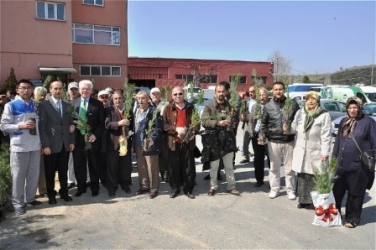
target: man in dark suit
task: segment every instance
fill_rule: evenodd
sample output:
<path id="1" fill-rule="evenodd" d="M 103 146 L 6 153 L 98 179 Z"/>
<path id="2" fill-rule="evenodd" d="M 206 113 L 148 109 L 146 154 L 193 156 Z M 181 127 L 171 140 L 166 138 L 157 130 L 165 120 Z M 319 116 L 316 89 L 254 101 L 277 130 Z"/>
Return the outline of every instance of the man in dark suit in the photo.
<path id="1" fill-rule="evenodd" d="M 74 125 L 72 116 L 69 110 L 70 104 L 62 100 L 63 84 L 59 81 L 53 81 L 50 86 L 50 91 L 51 95 L 39 105 L 39 125 L 40 137 L 44 156 L 45 168 L 45 174 L 48 198 L 49 198 L 49 204 L 56 204 L 56 192 L 54 189 L 56 166 L 58 171 L 60 184 L 60 197 L 65 201 L 72 201 L 72 198 L 68 195 L 67 180 L 67 172 L 68 168 L 69 152 L 74 150 L 75 145 Z"/>
<path id="2" fill-rule="evenodd" d="M 79 90 L 81 97 L 72 101 L 72 103 L 80 117 L 86 119 L 87 123 L 90 127 L 90 131 L 86 131 L 83 129 L 76 128 L 76 144 L 73 152 L 74 168 L 77 181 L 77 192 L 74 196 L 78 197 L 85 193 L 86 193 L 86 181 L 87 171 L 86 166 L 88 162 L 88 166 L 91 183 L 90 186 L 92 192 L 92 196 L 98 196 L 99 192 L 99 165 L 101 161 L 100 159 L 101 137 L 104 130 L 104 108 L 102 103 L 94 98 L 90 98 L 93 88 L 93 83 L 88 80 L 83 80 L 79 82 Z M 85 150 L 85 143 L 89 143 L 90 149 Z M 87 138 L 87 142 L 85 142 L 85 135 Z"/>

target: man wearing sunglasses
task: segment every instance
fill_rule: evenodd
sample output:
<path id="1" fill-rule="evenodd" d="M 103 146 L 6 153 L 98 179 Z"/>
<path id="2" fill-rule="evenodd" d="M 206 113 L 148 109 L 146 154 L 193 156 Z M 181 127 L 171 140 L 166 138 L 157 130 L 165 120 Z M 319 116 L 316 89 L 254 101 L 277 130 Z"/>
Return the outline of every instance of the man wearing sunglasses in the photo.
<path id="1" fill-rule="evenodd" d="M 195 132 L 190 138 L 186 138 L 188 130 L 191 126 L 192 116 L 194 109 L 194 105 L 184 100 L 184 96 L 183 87 L 177 86 L 172 89 L 172 102 L 165 107 L 163 114 L 163 121 L 164 129 L 168 136 L 168 149 L 170 177 L 170 184 L 172 191 L 170 198 L 176 198 L 180 192 L 180 183 L 184 183 L 183 190 L 184 194 L 191 199 L 196 198 L 192 192 L 194 187 L 196 174 L 194 157 L 195 141 L 195 134 L 199 129 L 199 125 L 193 128 Z"/>

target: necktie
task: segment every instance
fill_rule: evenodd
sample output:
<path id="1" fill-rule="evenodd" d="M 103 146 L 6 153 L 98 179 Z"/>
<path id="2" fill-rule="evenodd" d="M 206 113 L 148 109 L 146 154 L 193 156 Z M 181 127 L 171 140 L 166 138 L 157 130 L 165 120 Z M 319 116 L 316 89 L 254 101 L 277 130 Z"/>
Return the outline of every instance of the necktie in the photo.
<path id="1" fill-rule="evenodd" d="M 61 107 L 60 99 L 59 102 L 58 100 L 56 104 L 57 108 L 58 112 L 59 112 L 60 116 L 62 116 Z"/>
<path id="2" fill-rule="evenodd" d="M 81 117 L 79 118 L 86 119 L 86 111 L 87 113 L 86 106 L 87 100 L 85 99 L 83 99 L 81 103 L 79 116 Z M 86 131 L 84 130 L 86 129 L 81 129 L 80 132 L 83 136 L 84 135 Z"/>

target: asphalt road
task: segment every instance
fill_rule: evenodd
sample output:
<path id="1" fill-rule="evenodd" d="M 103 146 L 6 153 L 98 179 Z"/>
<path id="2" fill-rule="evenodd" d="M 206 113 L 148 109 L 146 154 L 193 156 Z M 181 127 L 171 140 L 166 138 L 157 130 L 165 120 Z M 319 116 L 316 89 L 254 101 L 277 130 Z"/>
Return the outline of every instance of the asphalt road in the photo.
<path id="1" fill-rule="evenodd" d="M 208 172 L 202 172 L 202 165 L 197 161 L 197 185 L 194 190 L 197 199 L 192 200 L 183 195 L 173 199 L 169 198 L 170 190 L 168 183 L 162 183 L 158 197 L 150 201 L 148 195 L 135 196 L 134 192 L 139 189 L 137 174 L 132 174 L 133 183 L 132 188 L 133 194 L 129 195 L 118 191 L 115 198 L 108 197 L 107 191 L 102 188 L 98 197 L 91 197 L 90 191 L 78 198 L 73 197 L 73 202 L 67 203 L 59 199 L 57 205 L 48 205 L 47 198 L 39 199 L 44 202 L 43 206 L 36 208 L 29 208 L 24 216 L 8 214 L 7 219 L 0 224 L 0 249 L 150 249 L 219 249 L 375 249 L 376 227 L 376 196 L 375 187 L 366 194 L 361 223 L 356 229 L 349 229 L 344 227 L 324 228 L 312 225 L 314 213 L 314 209 L 297 209 L 297 201 L 290 201 L 284 191 L 274 200 L 268 198 L 268 184 L 258 188 L 253 187 L 255 182 L 252 162 L 248 164 L 240 164 L 241 156 L 239 151 L 236 160 L 236 173 L 237 189 L 242 192 L 240 197 L 226 193 L 226 182 L 222 181 L 217 194 L 212 197 L 206 195 L 210 183 L 202 179 Z M 74 195 L 77 189 L 71 189 L 69 194 Z M 240 130 L 237 142 L 242 142 Z M 268 178 L 266 170 L 266 182 Z"/>

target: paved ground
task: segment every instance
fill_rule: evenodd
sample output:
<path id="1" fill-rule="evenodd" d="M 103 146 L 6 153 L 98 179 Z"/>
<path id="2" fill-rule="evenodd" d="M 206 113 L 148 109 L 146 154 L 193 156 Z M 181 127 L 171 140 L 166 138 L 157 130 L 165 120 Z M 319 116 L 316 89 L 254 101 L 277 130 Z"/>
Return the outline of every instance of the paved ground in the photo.
<path id="1" fill-rule="evenodd" d="M 147 195 L 136 196 L 118 192 L 116 197 L 112 199 L 108 197 L 106 190 L 102 188 L 98 197 L 92 197 L 89 192 L 69 203 L 59 200 L 57 205 L 49 206 L 45 197 L 43 206 L 29 209 L 25 215 L 19 216 L 8 214 L 7 219 L 0 224 L 0 249 L 133 249 L 137 248 L 150 249 L 191 249 L 195 248 L 262 249 L 375 249 L 376 227 L 376 193 L 374 188 L 366 194 L 361 225 L 355 229 L 348 229 L 344 227 L 324 228 L 312 225 L 314 213 L 313 209 L 296 209 L 297 201 L 289 201 L 285 192 L 272 201 L 266 196 L 269 190 L 267 185 L 260 188 L 253 188 L 255 182 L 252 162 L 244 165 L 237 163 L 242 159 L 239 152 L 236 161 L 236 173 L 237 187 L 242 193 L 239 197 L 225 193 L 226 185 L 223 180 L 215 197 L 207 197 L 208 182 L 202 179 L 208 172 L 201 172 L 202 165 L 197 163 L 197 185 L 194 190 L 197 199 L 192 200 L 182 195 L 174 199 L 169 198 L 170 189 L 167 183 L 161 183 L 159 196 L 151 201 Z M 133 183 L 137 183 L 137 174 L 133 173 Z M 132 188 L 133 194 L 139 187 L 134 184 Z M 74 194 L 76 190 L 72 189 L 69 194 Z"/>

